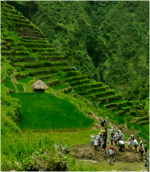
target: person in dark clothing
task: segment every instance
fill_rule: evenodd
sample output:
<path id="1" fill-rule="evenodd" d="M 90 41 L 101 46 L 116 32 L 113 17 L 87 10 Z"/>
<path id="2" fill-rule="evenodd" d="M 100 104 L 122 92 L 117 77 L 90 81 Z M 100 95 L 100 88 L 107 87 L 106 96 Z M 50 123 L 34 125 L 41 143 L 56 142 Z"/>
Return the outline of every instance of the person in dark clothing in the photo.
<path id="1" fill-rule="evenodd" d="M 102 148 L 105 150 L 103 150 L 106 154 L 105 148 L 106 150 L 106 145 L 107 141 L 106 137 L 106 133 L 104 133 L 103 138 L 103 144 Z"/>

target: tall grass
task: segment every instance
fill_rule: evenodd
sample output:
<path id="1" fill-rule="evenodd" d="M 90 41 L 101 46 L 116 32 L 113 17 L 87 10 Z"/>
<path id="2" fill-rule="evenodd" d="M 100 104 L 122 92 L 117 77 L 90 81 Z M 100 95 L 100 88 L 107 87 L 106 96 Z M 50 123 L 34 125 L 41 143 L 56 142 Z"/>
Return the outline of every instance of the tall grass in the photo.
<path id="1" fill-rule="evenodd" d="M 5 86 L 15 91 L 16 91 L 16 90 L 12 82 L 11 83 L 11 78 L 10 77 L 6 77 L 6 81 Z"/>
<path id="2" fill-rule="evenodd" d="M 21 112 L 22 120 L 19 126 L 23 129 L 71 129 L 86 128 L 90 128 L 94 122 L 94 120 L 89 117 L 86 117 L 82 112 L 78 110 L 76 106 L 72 104 L 67 100 L 56 97 L 49 94 L 43 93 L 44 94 L 38 93 L 20 93 L 16 94 L 12 94 L 12 97 L 16 97 L 16 98 L 20 99 L 22 107 Z"/>

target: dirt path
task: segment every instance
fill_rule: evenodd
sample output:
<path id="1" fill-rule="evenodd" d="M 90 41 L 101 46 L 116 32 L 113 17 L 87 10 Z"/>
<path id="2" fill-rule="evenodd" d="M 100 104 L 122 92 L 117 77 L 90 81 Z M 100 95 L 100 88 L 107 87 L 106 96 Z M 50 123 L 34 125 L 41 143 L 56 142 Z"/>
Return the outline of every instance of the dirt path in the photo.
<path id="1" fill-rule="evenodd" d="M 100 151 L 97 151 L 97 155 L 95 155 L 93 147 L 92 149 L 90 144 L 84 144 L 86 145 L 81 145 L 75 146 L 72 148 L 71 155 L 77 159 L 92 160 L 98 161 L 99 162 L 104 160 L 108 161 L 109 157 L 108 151 L 110 146 L 109 144 L 106 149 L 106 153 L 104 153 L 102 148 L 100 148 Z M 124 152 L 120 152 L 118 148 L 119 147 L 114 147 L 115 151 L 114 162 L 125 162 L 132 163 L 136 162 L 143 163 L 144 161 L 144 159 L 140 157 L 137 153 L 134 152 L 134 150 L 128 150 L 126 145 L 125 151 Z"/>

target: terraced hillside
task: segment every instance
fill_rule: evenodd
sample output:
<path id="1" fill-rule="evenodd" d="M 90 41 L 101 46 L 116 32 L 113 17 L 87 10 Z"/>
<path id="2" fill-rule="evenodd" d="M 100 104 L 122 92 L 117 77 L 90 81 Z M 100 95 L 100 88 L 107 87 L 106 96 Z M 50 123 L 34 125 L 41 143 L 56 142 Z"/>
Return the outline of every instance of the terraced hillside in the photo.
<path id="1" fill-rule="evenodd" d="M 2 1 L 1 4 L 2 23 L 2 27 L 1 54 L 4 59 L 10 60 L 11 64 L 15 67 L 16 71 L 15 71 L 14 75 L 17 79 L 19 84 L 16 84 L 17 89 L 13 91 L 21 92 L 26 91 L 26 87 L 24 84 L 28 83 L 31 80 L 36 80 L 38 78 L 44 81 L 48 86 L 52 87 L 57 90 L 61 90 L 69 96 L 72 96 L 78 98 L 85 98 L 94 104 L 99 108 L 104 108 L 112 111 L 115 115 L 122 116 L 135 124 L 135 121 L 132 117 L 130 120 L 130 116 L 137 116 L 138 118 L 137 123 L 142 125 L 144 124 L 148 124 L 148 116 L 137 115 L 139 114 L 133 108 L 133 102 L 124 100 L 121 94 L 116 94 L 114 90 L 112 90 L 101 82 L 96 82 L 88 78 L 88 76 L 81 75 L 81 73 L 72 66 L 69 63 L 61 53 L 56 51 L 50 44 L 48 44 L 43 33 L 20 13 L 11 6 Z"/>

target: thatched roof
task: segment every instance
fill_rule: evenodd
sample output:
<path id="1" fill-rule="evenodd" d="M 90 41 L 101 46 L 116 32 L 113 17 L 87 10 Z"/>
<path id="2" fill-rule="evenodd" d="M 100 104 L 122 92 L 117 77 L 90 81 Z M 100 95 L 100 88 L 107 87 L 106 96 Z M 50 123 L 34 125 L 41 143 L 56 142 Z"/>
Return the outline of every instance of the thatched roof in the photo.
<path id="1" fill-rule="evenodd" d="M 42 80 L 38 80 L 30 87 L 33 89 L 45 89 L 43 90 L 48 89 L 48 87 Z"/>

